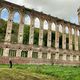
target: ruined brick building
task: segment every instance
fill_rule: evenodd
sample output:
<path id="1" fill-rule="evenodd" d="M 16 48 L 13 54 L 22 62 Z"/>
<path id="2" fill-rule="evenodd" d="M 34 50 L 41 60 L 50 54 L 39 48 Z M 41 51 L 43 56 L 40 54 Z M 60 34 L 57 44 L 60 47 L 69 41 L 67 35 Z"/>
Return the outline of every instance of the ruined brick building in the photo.
<path id="1" fill-rule="evenodd" d="M 26 64 L 24 63 L 33 64 L 51 64 L 68 65 L 79 65 L 80 63 L 80 49 L 79 40 L 80 34 L 79 36 L 80 29 L 80 25 L 74 24 L 70 22 L 66 21 L 62 19 L 45 14 L 43 12 L 39 12 L 31 9 L 25 8 L 24 6 L 20 6 L 6 1 L 2 1 L 1 3 L 0 1 L 0 16 L 3 9 L 6 8 L 8 10 L 9 14 L 7 23 L 6 28 L 6 32 L 5 36 L 4 41 L 0 42 L 0 64 L 8 63 L 10 58 L 11 60 L 12 58 L 13 63 Z M 12 43 L 11 41 L 13 25 L 13 17 L 16 11 L 17 12 L 20 14 L 20 21 L 17 35 L 17 42 Z M 29 40 L 28 44 L 25 45 L 23 44 L 24 26 L 25 25 L 24 22 L 25 15 L 28 15 L 30 18 L 30 23 L 29 36 Z M 38 19 L 40 23 L 39 28 L 38 44 L 36 47 L 34 43 L 35 28 L 34 24 L 36 19 Z M 45 30 L 44 29 L 44 23 L 45 23 L 49 24 L 47 25 L 48 27 L 46 31 L 47 31 L 47 35 L 46 40 L 47 41 L 46 46 L 43 46 L 44 34 Z M 59 38 L 61 34 L 62 36 L 62 45 L 63 46 L 59 47 L 60 42 Z M 56 40 L 52 41 L 53 40 L 51 36 L 52 36 L 52 32 L 56 33 L 55 34 L 55 39 Z M 80 9 L 78 9 L 78 14 L 79 24 L 80 22 Z M 67 44 L 67 40 L 66 38 L 68 35 L 68 45 Z M 55 26 L 55 31 L 51 28 Z M 52 45 L 54 42 L 54 48 Z M 73 35 L 74 37 L 74 42 L 73 39 Z M 74 33 L 71 32 L 74 31 Z M 1 20 L 0 23 L 1 25 Z M 66 30 L 67 28 L 67 32 Z M 66 47 L 68 46 L 68 48 Z"/>

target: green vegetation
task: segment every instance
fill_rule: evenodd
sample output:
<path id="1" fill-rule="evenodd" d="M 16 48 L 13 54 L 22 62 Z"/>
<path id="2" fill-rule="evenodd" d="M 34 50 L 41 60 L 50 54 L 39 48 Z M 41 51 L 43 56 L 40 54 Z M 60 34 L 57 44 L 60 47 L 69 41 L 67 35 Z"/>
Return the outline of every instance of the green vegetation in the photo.
<path id="1" fill-rule="evenodd" d="M 55 32 L 52 32 L 51 41 L 52 42 L 51 47 L 55 47 Z"/>
<path id="2" fill-rule="evenodd" d="M 4 42 L 6 32 L 7 22 L 1 19 L 0 20 L 0 42 Z"/>
<path id="3" fill-rule="evenodd" d="M 13 23 L 11 35 L 11 43 L 17 43 L 18 41 L 18 36 L 19 24 L 15 23 Z"/>
<path id="4" fill-rule="evenodd" d="M 13 23 L 12 31 L 11 38 L 11 43 L 17 43 L 18 41 L 18 36 L 19 24 L 17 23 Z M 3 42 L 4 41 L 6 32 L 7 22 L 1 19 L 0 20 L 0 42 Z M 24 25 L 24 29 L 23 38 L 23 44 L 26 44 L 24 45 L 29 44 L 29 37 L 30 25 Z M 38 45 L 39 41 L 38 43 L 39 39 L 39 30 L 40 29 L 36 28 L 34 30 L 34 45 L 38 46 Z M 47 46 L 47 37 L 48 31 L 46 30 L 44 30 L 43 35 L 43 46 Z M 51 35 L 52 33 L 51 40 L 51 45 L 54 49 L 55 45 L 55 33 L 53 30 L 52 32 Z M 62 33 L 60 33 L 59 36 L 59 48 L 62 48 Z M 69 46 L 69 36 L 70 35 L 66 34 L 66 47 L 68 50 Z M 74 35 L 72 36 L 73 38 L 73 43 L 72 41 L 73 47 L 73 51 L 74 49 Z M 79 50 L 80 48 L 80 36 L 79 38 Z"/>
<path id="5" fill-rule="evenodd" d="M 13 25 L 11 37 L 11 43 L 17 43 L 18 39 L 17 40 L 18 34 L 19 24 L 17 23 L 13 23 Z M 1 22 L 0 27 L 1 25 L 0 30 L 0 42 L 4 41 L 5 37 L 6 31 L 7 22 L 1 19 L 0 18 Z M 29 25 L 25 25 L 24 28 L 23 40 L 23 44 L 29 44 L 29 34 L 30 26 Z M 36 28 L 34 30 L 34 45 L 38 46 L 39 36 L 39 30 L 40 29 Z M 49 31 L 45 30 L 44 30 L 43 34 L 44 32 L 43 37 L 43 46 L 47 46 L 47 36 L 48 32 Z M 52 32 L 51 43 L 52 43 L 51 46 L 54 47 L 55 47 L 55 32 Z M 60 43 L 59 45 L 61 49 L 62 45 L 62 35 L 60 34 L 59 42 L 60 40 L 59 44 Z"/>
<path id="6" fill-rule="evenodd" d="M 26 65 L 20 65 L 16 64 L 12 67 L 14 68 L 12 69 L 7 68 L 10 66 L 8 65 L 0 65 L 0 80 L 6 80 L 4 79 L 9 80 L 80 80 L 80 67 L 69 67 L 57 66 L 43 65 L 28 65 L 24 64 Z"/>
<path id="7" fill-rule="evenodd" d="M 40 29 L 36 28 L 34 30 L 34 44 L 37 45 L 38 45 L 39 37 L 39 30 Z"/>
<path id="8" fill-rule="evenodd" d="M 43 35 L 43 46 L 47 46 L 47 37 L 48 31 L 46 30 L 44 30 Z"/>
<path id="9" fill-rule="evenodd" d="M 30 27 L 25 25 L 24 27 L 24 31 L 23 40 L 23 44 L 28 44 L 29 42 L 29 33 Z"/>

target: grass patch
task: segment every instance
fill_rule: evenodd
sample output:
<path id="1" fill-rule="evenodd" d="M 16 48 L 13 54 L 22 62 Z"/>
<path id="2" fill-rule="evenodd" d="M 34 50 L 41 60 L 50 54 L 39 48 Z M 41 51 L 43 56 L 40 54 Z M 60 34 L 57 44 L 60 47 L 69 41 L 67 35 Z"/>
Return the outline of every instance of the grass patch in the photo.
<path id="1" fill-rule="evenodd" d="M 36 77 L 38 79 L 35 79 L 36 80 L 40 79 L 38 80 L 44 80 L 42 79 L 47 80 L 80 80 L 80 67 L 69 67 L 57 66 L 43 65 L 19 65 L 15 64 L 17 65 L 13 65 L 13 69 L 9 69 L 8 67 L 10 66 L 6 65 L 0 65 L 0 71 L 3 71 L 1 72 L 0 72 L 0 76 L 4 74 L 4 77 L 6 73 L 7 74 L 7 72 L 11 72 L 13 74 L 18 76 L 19 74 L 21 77 L 22 73 L 25 77 L 30 76 L 28 77 L 32 76 L 32 78 Z M 24 77 L 24 80 L 28 79 L 27 78 L 25 79 Z M 10 73 L 8 75 L 10 75 L 12 77 Z M 23 80 L 23 79 L 19 79 L 22 80 Z M 13 80 L 15 80 L 14 78 Z M 18 80 L 17 78 L 16 80 Z M 33 80 L 34 80 L 34 79 L 31 79 Z M 1 80 L 1 77 L 0 79 Z"/>

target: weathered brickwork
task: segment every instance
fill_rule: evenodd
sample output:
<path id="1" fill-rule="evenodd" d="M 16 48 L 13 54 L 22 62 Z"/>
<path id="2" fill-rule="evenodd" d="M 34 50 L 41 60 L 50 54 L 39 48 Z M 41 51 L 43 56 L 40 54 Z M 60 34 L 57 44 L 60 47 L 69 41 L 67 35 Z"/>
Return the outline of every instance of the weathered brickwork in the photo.
<path id="1" fill-rule="evenodd" d="M 77 25 L 61 19 L 47 15 L 41 12 L 37 12 L 37 11 L 26 8 L 23 6 L 19 6 L 5 1 L 1 1 L 3 2 L 0 2 L 0 13 L 3 8 L 7 8 L 9 11 L 9 17 L 8 19 L 6 33 L 5 38 L 5 42 L 0 43 L 0 48 L 3 49 L 3 54 L 0 58 L 0 64 L 5 64 L 3 63 L 7 64 L 9 61 L 9 59 L 12 59 L 13 63 L 18 64 L 51 64 L 68 65 L 79 65 L 80 63 L 80 53 L 78 44 L 79 40 L 78 42 L 79 35 L 78 37 L 77 32 L 78 31 L 80 30 L 80 25 Z M 18 43 L 14 44 L 11 43 L 11 39 L 12 23 L 13 21 L 12 20 L 14 13 L 17 9 L 20 13 L 20 21 L 18 33 Z M 31 19 L 30 30 L 29 39 L 29 43 L 28 45 L 24 45 L 23 42 L 23 37 L 24 21 L 24 17 L 27 12 L 28 16 L 29 14 Z M 33 44 L 34 38 L 34 20 L 37 16 L 38 17 L 40 21 L 39 38 L 38 42 L 38 46 L 36 46 Z M 46 20 L 47 20 L 48 24 L 48 28 L 47 43 L 47 47 L 43 47 L 43 30 L 44 32 L 43 25 L 43 21 Z M 51 26 L 54 21 L 56 27 L 55 36 L 55 48 L 52 48 L 51 45 L 51 35 L 52 29 L 51 31 Z M 62 49 L 59 49 L 59 25 L 62 25 Z M 69 48 L 67 51 L 66 46 L 66 34 L 65 30 L 66 26 L 68 27 L 69 31 Z M 75 33 L 74 31 L 75 38 L 74 43 L 75 41 L 74 49 L 76 50 L 73 50 L 72 41 L 72 28 L 73 26 Z M 15 50 L 14 53 L 15 53 L 14 57 L 9 57 L 9 51 L 11 50 Z M 23 51 L 27 52 L 26 55 L 27 53 L 26 57 L 21 57 L 21 52 Z M 33 53 L 34 55 L 33 51 L 34 53 L 35 51 L 37 58 L 33 58 Z M 78 10 L 79 21 L 80 23 L 80 10 Z"/>

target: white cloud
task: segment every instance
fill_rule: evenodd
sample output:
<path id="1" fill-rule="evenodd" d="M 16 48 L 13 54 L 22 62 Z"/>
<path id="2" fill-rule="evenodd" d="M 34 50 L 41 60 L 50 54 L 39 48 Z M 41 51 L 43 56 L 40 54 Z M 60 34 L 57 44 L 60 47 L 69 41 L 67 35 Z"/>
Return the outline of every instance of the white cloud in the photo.
<path id="1" fill-rule="evenodd" d="M 24 4 L 24 0 L 5 0 L 16 4 L 23 5 Z"/>
<path id="2" fill-rule="evenodd" d="M 74 23 L 74 22 L 77 23 L 78 23 L 77 12 L 77 10 L 80 5 L 80 0 L 6 0 L 8 1 L 16 3 L 20 5 L 24 5 L 29 8 L 44 12 L 47 14 L 51 14 L 50 15 L 64 19 L 68 21 L 70 21 Z"/>

